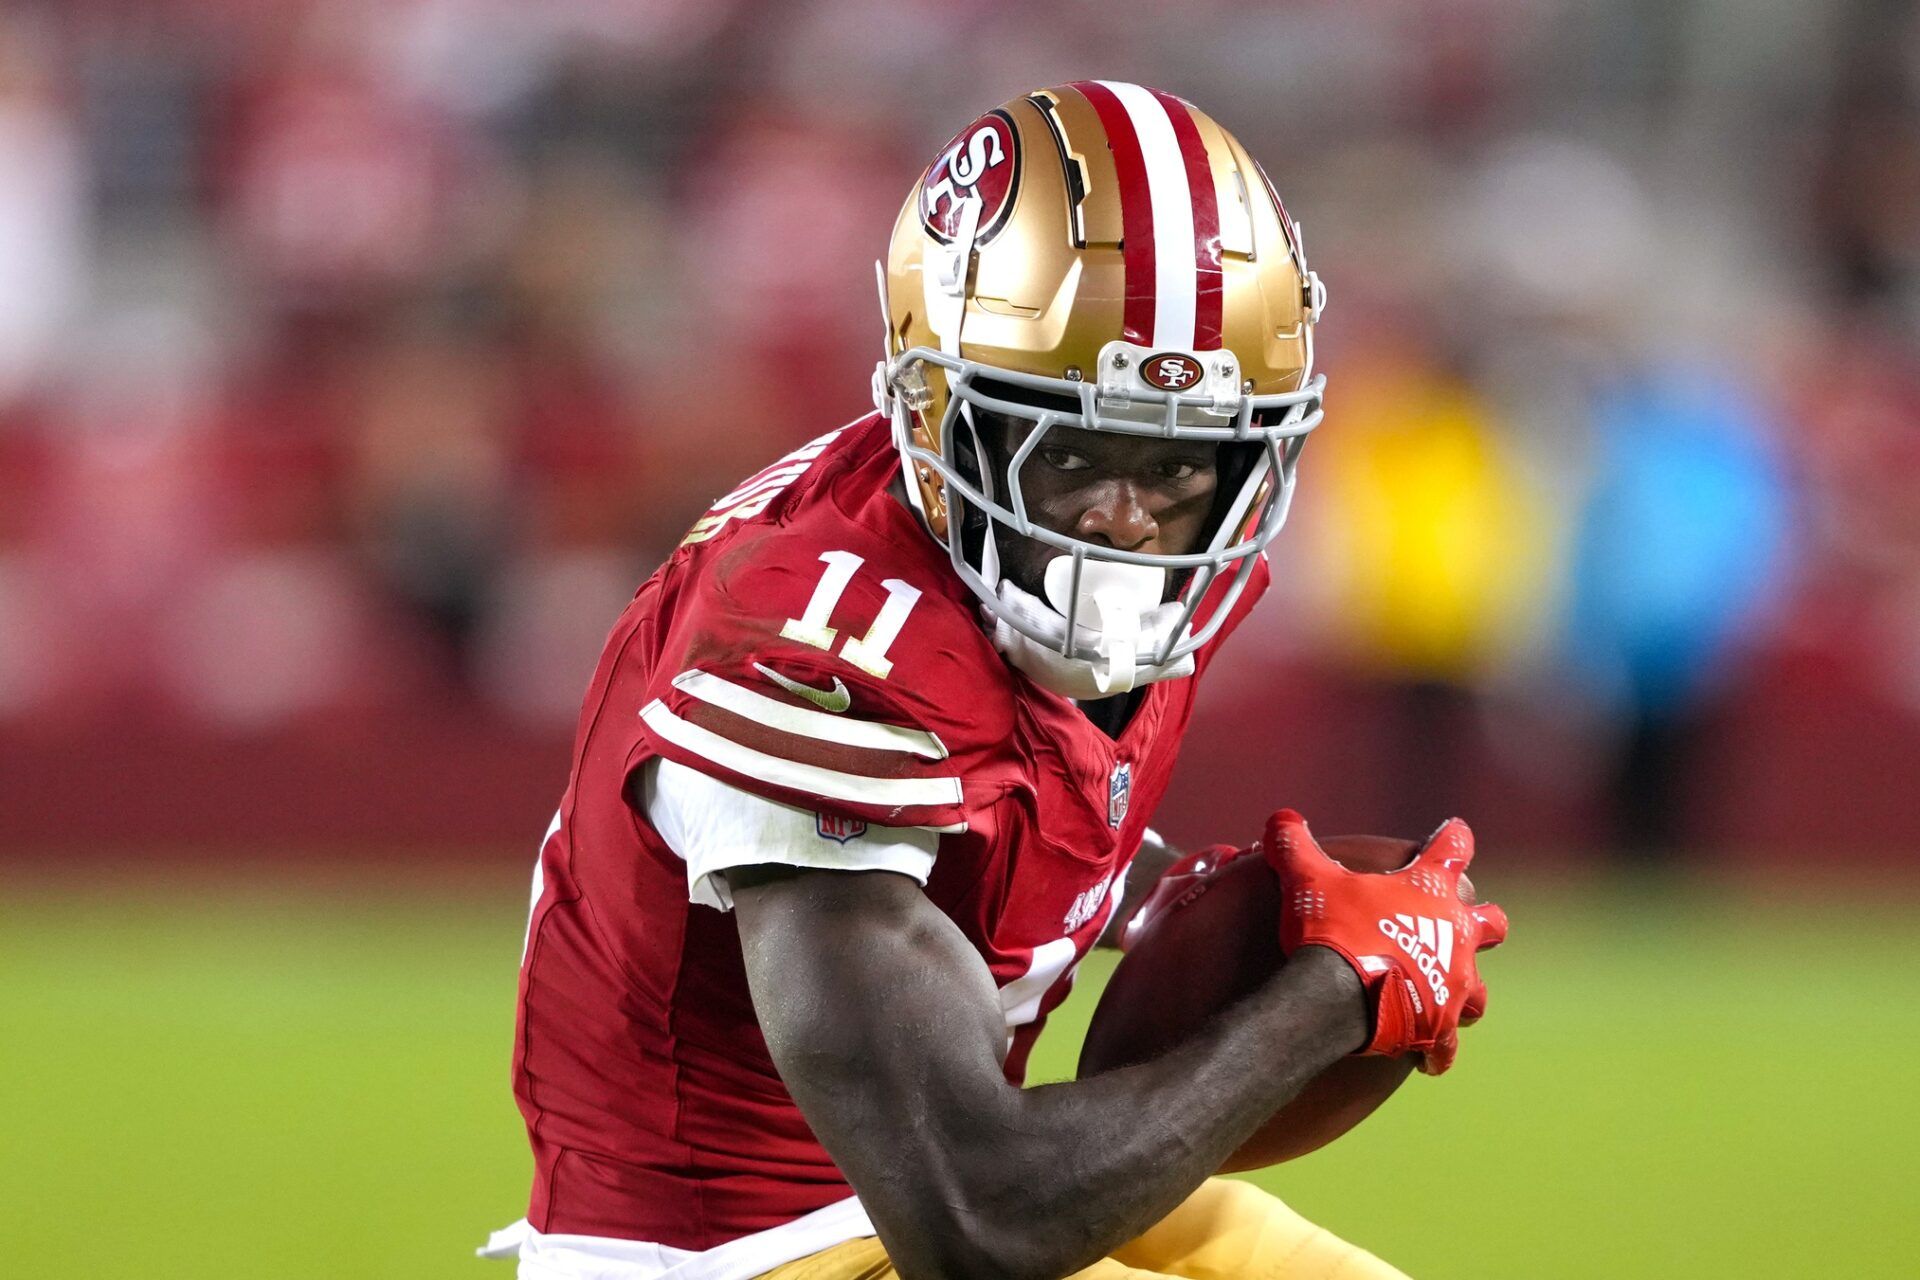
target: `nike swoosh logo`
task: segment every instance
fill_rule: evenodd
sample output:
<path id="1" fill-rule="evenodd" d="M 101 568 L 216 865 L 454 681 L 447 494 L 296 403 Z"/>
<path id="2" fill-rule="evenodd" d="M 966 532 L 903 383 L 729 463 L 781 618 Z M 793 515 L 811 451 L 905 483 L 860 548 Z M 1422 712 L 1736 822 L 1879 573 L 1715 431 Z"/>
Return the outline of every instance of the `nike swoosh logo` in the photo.
<path id="1" fill-rule="evenodd" d="M 820 689 L 799 682 L 755 662 L 755 669 L 784 690 L 808 701 L 828 712 L 837 714 L 848 710 L 851 704 L 851 694 L 840 678 L 834 677 L 832 690 Z"/>

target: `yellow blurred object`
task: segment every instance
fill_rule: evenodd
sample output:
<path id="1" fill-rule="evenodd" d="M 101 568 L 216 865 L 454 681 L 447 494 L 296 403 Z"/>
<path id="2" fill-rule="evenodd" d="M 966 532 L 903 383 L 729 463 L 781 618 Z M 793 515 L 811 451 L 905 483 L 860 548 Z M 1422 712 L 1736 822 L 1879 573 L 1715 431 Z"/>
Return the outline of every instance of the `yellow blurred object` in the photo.
<path id="1" fill-rule="evenodd" d="M 1325 566 L 1343 651 L 1404 676 L 1465 681 L 1525 647 L 1544 621 L 1561 523 L 1540 487 L 1500 442 L 1485 408 L 1466 386 L 1435 369 L 1413 365 L 1390 365 L 1346 373 L 1349 394 L 1340 401 L 1333 427 L 1311 453 L 1318 486 L 1339 511 L 1325 549 L 1335 563 Z"/>

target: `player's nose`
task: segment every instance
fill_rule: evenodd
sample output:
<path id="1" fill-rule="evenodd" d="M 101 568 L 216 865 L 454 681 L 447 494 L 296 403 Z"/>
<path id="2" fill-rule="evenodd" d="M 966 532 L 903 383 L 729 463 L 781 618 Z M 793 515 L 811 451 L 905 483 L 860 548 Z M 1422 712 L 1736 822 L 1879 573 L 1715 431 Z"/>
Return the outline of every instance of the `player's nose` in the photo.
<path id="1" fill-rule="evenodd" d="M 1084 540 L 1124 550 L 1138 550 L 1150 543 L 1158 532 L 1157 522 L 1145 503 L 1139 486 L 1129 479 L 1115 479 L 1102 485 L 1080 517 L 1076 534 Z"/>

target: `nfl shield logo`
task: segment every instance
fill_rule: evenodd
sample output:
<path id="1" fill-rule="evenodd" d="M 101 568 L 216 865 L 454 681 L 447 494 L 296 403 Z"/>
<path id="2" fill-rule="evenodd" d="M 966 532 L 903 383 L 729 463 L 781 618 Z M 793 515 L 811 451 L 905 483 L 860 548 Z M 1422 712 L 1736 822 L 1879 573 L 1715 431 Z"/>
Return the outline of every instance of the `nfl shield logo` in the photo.
<path id="1" fill-rule="evenodd" d="M 868 825 L 864 820 L 850 819 L 823 813 L 816 813 L 816 831 L 820 837 L 844 844 L 862 835 L 867 831 Z"/>
<path id="2" fill-rule="evenodd" d="M 1109 795 L 1109 828 L 1119 828 L 1125 817 L 1129 803 L 1131 787 L 1131 762 L 1121 762 L 1114 767 L 1110 780 Z"/>

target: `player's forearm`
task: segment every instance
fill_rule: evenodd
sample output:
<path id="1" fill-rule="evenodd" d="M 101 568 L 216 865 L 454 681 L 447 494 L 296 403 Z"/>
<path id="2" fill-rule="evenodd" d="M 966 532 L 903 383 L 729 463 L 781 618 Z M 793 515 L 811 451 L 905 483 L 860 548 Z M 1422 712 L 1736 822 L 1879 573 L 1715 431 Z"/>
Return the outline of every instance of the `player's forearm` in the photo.
<path id="1" fill-rule="evenodd" d="M 975 1225 L 1009 1275 L 1058 1276 L 1079 1269 L 1141 1233 L 1185 1199 L 1251 1133 L 1325 1067 L 1363 1044 L 1368 1030 L 1363 996 L 1351 968 L 1332 954 L 1309 947 L 1272 982 L 1183 1048 L 1153 1061 L 1081 1081 L 1012 1093 L 1005 1112 L 983 1116 L 971 1133 L 955 1135 L 957 1185 L 964 1186 Z"/>
<path id="2" fill-rule="evenodd" d="M 1130 1239 L 1176 1205 L 1264 1120 L 1329 1063 L 1360 1045 L 1367 1033 L 1364 1002 L 1352 969 L 1332 955 L 1304 948 L 1275 979 L 1177 1051 L 1157 1060 L 1079 1082 L 1026 1091 L 1010 1086 L 1001 1070 L 1007 1033 L 992 976 L 951 921 L 931 908 L 913 881 L 890 873 L 795 873 L 732 876 L 748 981 L 773 1061 L 821 1141 L 858 1192 L 902 1280 L 1064 1276 Z"/>

